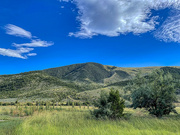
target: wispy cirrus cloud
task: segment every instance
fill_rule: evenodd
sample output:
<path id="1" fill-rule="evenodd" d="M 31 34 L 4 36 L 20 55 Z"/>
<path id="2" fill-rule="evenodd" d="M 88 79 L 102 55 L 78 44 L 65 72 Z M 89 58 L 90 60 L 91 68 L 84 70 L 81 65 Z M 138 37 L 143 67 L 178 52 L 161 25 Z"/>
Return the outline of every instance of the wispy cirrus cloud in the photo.
<path id="1" fill-rule="evenodd" d="M 27 54 L 27 56 L 36 56 L 38 54 L 34 53 L 31 53 Z"/>
<path id="2" fill-rule="evenodd" d="M 103 35 L 112 37 L 114 36 L 118 36 L 122 34 L 132 33 L 136 35 L 156 30 L 156 26 L 159 24 L 158 19 L 159 16 L 152 16 L 152 10 L 156 10 L 157 11 L 161 9 L 170 8 L 168 9 L 179 11 L 180 9 L 180 1 L 178 0 L 60 0 L 60 2 L 70 2 L 76 5 L 78 12 L 77 20 L 80 22 L 80 30 L 76 32 L 70 32 L 69 35 L 72 36 L 83 38 L 90 38 L 96 35 Z M 169 37 L 170 39 L 170 37 L 169 33 L 165 34 L 168 31 L 164 31 L 164 36 L 165 35 Z M 164 28 L 169 26 L 167 22 L 165 23 L 164 24 Z M 177 26 L 178 26 L 177 23 L 172 24 Z"/>
<path id="3" fill-rule="evenodd" d="M 180 12 L 177 13 L 177 14 L 170 17 L 164 22 L 160 28 L 156 31 L 154 35 L 155 35 L 155 37 L 166 42 L 175 42 L 180 43 Z"/>
<path id="4" fill-rule="evenodd" d="M 24 29 L 18 26 L 12 24 L 8 24 L 5 26 L 6 34 L 15 36 L 20 37 L 24 37 L 30 39 L 30 42 L 28 43 L 20 43 L 22 44 L 13 43 L 12 46 L 16 47 L 16 49 L 12 49 L 0 48 L 0 55 L 6 56 L 19 58 L 26 59 L 30 56 L 35 56 L 38 54 L 36 53 L 29 53 L 34 50 L 35 47 L 46 47 L 50 46 L 54 44 L 53 42 L 49 42 L 41 40 L 36 38 L 35 40 L 34 37 L 36 36 L 32 36 L 31 32 L 27 31 Z"/>
<path id="5" fill-rule="evenodd" d="M 35 49 L 31 48 L 19 48 L 15 50 L 11 49 L 0 48 L 0 55 L 6 56 L 19 58 L 23 59 L 27 59 L 27 55 L 23 55 L 26 53 L 28 53 L 32 51 L 33 50 Z"/>
<path id="6" fill-rule="evenodd" d="M 27 43 L 19 44 L 13 43 L 13 46 L 18 47 L 24 47 L 22 46 L 27 47 L 46 47 L 50 46 L 54 44 L 55 43 L 51 42 L 43 41 L 39 39 L 37 40 L 32 40 L 31 43 Z"/>
<path id="7" fill-rule="evenodd" d="M 8 24 L 5 26 L 6 34 L 7 34 L 19 37 L 23 37 L 31 39 L 32 37 L 32 36 L 31 32 L 24 30 L 24 29 L 12 24 Z"/>

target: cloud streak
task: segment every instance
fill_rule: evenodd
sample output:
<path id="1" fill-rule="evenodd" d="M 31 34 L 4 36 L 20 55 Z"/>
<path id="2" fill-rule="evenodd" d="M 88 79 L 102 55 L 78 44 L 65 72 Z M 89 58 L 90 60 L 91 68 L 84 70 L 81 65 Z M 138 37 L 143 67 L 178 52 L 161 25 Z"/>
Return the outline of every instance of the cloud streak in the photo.
<path id="1" fill-rule="evenodd" d="M 38 54 L 34 53 L 31 53 L 27 54 L 27 56 L 36 56 Z"/>
<path id="2" fill-rule="evenodd" d="M 175 42 L 180 43 L 180 12 L 177 12 L 179 13 L 175 15 L 168 18 L 162 25 L 155 33 L 155 35 L 154 33 L 155 37 L 166 42 Z"/>
<path id="3" fill-rule="evenodd" d="M 47 47 L 52 45 L 55 43 L 51 42 L 44 41 L 37 39 L 39 40 L 32 40 L 31 43 L 27 43 L 19 44 L 13 43 L 13 46 L 18 47 L 24 47 L 22 46 L 27 47 Z"/>
<path id="4" fill-rule="evenodd" d="M 0 48 L 0 55 L 6 56 L 19 58 L 23 59 L 27 59 L 27 55 L 24 55 L 24 53 L 28 53 L 33 50 L 35 49 L 31 48 L 19 48 L 15 50 L 10 49 Z"/>
<path id="5" fill-rule="evenodd" d="M 96 35 L 103 35 L 112 37 L 114 36 L 118 36 L 122 34 L 132 33 L 136 35 L 144 33 L 153 31 L 157 28 L 155 26 L 159 24 L 158 19 L 159 16 L 152 16 L 151 9 L 152 11 L 152 9 L 157 11 L 161 9 L 169 8 L 173 10 L 180 10 L 180 1 L 178 0 L 60 0 L 60 2 L 70 2 L 76 5 L 78 12 L 77 20 L 80 22 L 80 30 L 76 32 L 71 32 L 70 31 L 69 36 L 73 36 L 83 38 L 90 38 Z M 167 23 L 164 23 L 164 28 Z"/>
<path id="6" fill-rule="evenodd" d="M 53 42 L 49 42 L 41 40 L 36 38 L 37 39 L 32 39 L 36 37 L 34 36 L 32 36 L 31 32 L 27 31 L 24 29 L 15 25 L 11 24 L 8 24 L 5 26 L 6 34 L 15 36 L 20 37 L 24 37 L 30 39 L 30 43 L 24 43 L 20 44 L 14 43 L 11 45 L 17 48 L 15 49 L 10 49 L 0 48 L 0 55 L 6 56 L 19 58 L 23 59 L 27 59 L 30 56 L 35 56 L 38 54 L 34 53 L 29 53 L 34 50 L 35 47 L 48 47 L 54 44 Z"/>
<path id="7" fill-rule="evenodd" d="M 7 34 L 19 37 L 23 37 L 31 39 L 32 37 L 32 36 L 31 32 L 27 31 L 22 28 L 19 27 L 12 24 L 8 24 L 5 26 L 6 34 Z"/>

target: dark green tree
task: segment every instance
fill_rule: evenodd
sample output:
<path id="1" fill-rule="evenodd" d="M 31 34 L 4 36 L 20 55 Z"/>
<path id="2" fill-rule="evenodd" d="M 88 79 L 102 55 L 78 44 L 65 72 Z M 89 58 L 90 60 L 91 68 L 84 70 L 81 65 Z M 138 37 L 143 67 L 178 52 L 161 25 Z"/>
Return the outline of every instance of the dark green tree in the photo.
<path id="1" fill-rule="evenodd" d="M 143 79 L 143 83 L 137 85 L 140 85 L 137 87 L 135 87 L 135 89 L 132 94 L 133 107 L 136 109 L 137 108 L 146 108 L 149 112 L 149 113 L 154 115 L 158 117 L 162 117 L 164 115 L 169 115 L 171 111 L 172 112 L 177 113 L 174 108 L 176 107 L 173 104 L 173 103 L 176 99 L 175 89 L 174 88 L 172 75 L 169 73 L 164 74 L 164 72 L 162 71 L 156 71 L 149 76 L 149 78 Z"/>
<path id="2" fill-rule="evenodd" d="M 113 113 L 109 116 L 114 119 L 116 118 L 119 118 L 123 116 L 123 112 L 125 107 L 124 103 L 126 102 L 124 100 L 120 98 L 120 95 L 118 90 L 114 90 L 112 88 L 109 94 L 108 102 L 111 103 L 111 107 L 110 109 L 112 112 Z"/>
<path id="3" fill-rule="evenodd" d="M 98 107 L 98 109 L 96 109 L 92 112 L 95 117 L 98 118 L 105 119 L 109 118 L 111 119 L 115 119 L 119 118 L 123 116 L 124 106 L 125 108 L 124 101 L 124 100 L 120 98 L 119 92 L 117 89 L 116 91 L 112 89 L 111 90 L 109 93 L 109 94 L 102 91 L 100 97 L 96 103 L 96 107 Z"/>
<path id="4" fill-rule="evenodd" d="M 101 91 L 100 97 L 95 104 L 96 107 L 98 107 L 98 109 L 93 109 L 95 110 L 91 113 L 97 118 L 103 119 L 107 119 L 111 116 L 112 112 L 110 109 L 111 107 L 111 103 L 108 102 L 108 95 L 109 97 L 108 93 L 107 93 L 103 91 Z"/>

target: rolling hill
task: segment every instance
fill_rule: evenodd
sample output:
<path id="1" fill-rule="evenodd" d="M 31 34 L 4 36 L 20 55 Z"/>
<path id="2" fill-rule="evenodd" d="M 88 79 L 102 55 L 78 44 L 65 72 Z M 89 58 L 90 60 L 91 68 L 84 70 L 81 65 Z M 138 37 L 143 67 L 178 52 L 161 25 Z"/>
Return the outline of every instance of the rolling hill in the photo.
<path id="1" fill-rule="evenodd" d="M 134 77 L 137 73 L 141 72 L 143 76 L 150 74 L 153 70 L 157 69 L 161 69 L 165 72 L 170 72 L 175 79 L 180 79 L 180 67 L 156 67 L 134 68 L 124 68 L 112 66 L 103 65 L 98 63 L 89 62 L 89 63 L 76 64 L 60 67 L 42 70 L 40 71 L 34 71 L 23 73 L 11 75 L 0 75 L 0 98 L 34 98 L 32 99 L 41 98 L 53 98 L 59 95 L 63 95 L 65 98 L 69 95 L 83 95 L 87 93 L 91 93 L 91 95 L 99 95 L 95 92 L 98 92 L 103 89 L 107 90 L 113 87 L 122 87 L 126 85 L 130 79 Z"/>
<path id="2" fill-rule="evenodd" d="M 106 83 L 104 84 L 115 82 L 126 80 L 131 78 L 137 74 L 138 72 L 142 72 L 143 74 L 147 74 L 152 72 L 152 70 L 161 68 L 159 67 L 140 68 L 123 68 L 112 66 L 108 66 L 97 63 L 90 62 L 88 63 L 76 64 L 67 66 L 54 68 L 43 70 L 43 72 L 45 72 L 49 75 L 61 79 L 69 81 L 83 82 L 96 83 Z"/>

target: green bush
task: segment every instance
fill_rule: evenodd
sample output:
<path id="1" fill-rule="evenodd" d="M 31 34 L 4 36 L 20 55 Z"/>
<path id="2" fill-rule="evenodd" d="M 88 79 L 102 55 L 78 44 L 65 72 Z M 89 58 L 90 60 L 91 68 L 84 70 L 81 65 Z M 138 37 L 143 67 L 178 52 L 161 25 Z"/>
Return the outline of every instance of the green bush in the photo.
<path id="1" fill-rule="evenodd" d="M 13 102 L 11 102 L 10 105 L 12 105 L 12 106 L 16 104 Z"/>
<path id="2" fill-rule="evenodd" d="M 102 91 L 100 97 L 96 103 L 95 106 L 99 108 L 97 109 L 95 109 L 92 113 L 96 118 L 105 119 L 117 119 L 122 117 L 123 116 L 123 112 L 125 107 L 124 103 L 125 103 L 123 99 L 120 98 L 119 92 L 117 89 L 116 91 L 112 89 L 111 90 L 108 94 Z"/>
<path id="3" fill-rule="evenodd" d="M 8 106 L 8 103 L 2 103 L 2 106 Z"/>
<path id="4" fill-rule="evenodd" d="M 148 79 L 143 79 L 141 84 L 139 84 L 137 88 L 136 86 L 135 89 L 132 94 L 133 107 L 136 109 L 137 108 L 146 108 L 149 112 L 149 113 L 154 115 L 157 117 L 161 117 L 164 115 L 169 115 L 171 111 L 172 112 L 176 113 L 175 108 L 174 110 L 175 106 L 174 107 L 173 103 L 176 99 L 175 89 L 174 88 L 172 76 L 171 74 L 167 74 L 165 75 L 163 71 L 156 71 L 158 72 L 154 72 L 150 77 L 151 77 L 153 81 L 151 81 Z"/>
<path id="5" fill-rule="evenodd" d="M 33 104 L 34 103 L 28 102 L 27 101 L 27 106 L 32 106 Z"/>

